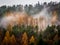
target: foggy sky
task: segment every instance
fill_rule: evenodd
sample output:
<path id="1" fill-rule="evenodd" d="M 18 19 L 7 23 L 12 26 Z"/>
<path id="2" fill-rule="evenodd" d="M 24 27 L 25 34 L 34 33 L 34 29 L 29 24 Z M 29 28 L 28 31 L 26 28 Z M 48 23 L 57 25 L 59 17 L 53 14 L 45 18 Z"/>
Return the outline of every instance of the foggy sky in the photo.
<path id="1" fill-rule="evenodd" d="M 39 1 L 40 3 L 53 1 L 56 2 L 54 1 L 59 2 L 60 0 L 0 0 L 0 6 L 5 5 L 12 5 L 10 6 L 20 4 L 25 5 L 26 4 L 30 4 L 34 5 L 35 4 Z"/>

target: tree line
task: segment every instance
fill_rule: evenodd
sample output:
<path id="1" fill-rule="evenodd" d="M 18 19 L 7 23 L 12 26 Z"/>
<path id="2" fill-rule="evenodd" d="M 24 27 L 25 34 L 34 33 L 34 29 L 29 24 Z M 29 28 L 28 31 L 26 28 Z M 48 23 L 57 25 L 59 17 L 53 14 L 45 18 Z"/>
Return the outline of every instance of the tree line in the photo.
<path id="1" fill-rule="evenodd" d="M 60 11 L 60 1 L 59 3 L 53 2 L 52 1 L 48 3 L 46 2 L 45 2 L 42 4 L 41 5 L 38 0 L 38 3 L 37 2 L 34 6 L 31 4 L 27 5 L 29 4 L 27 4 L 24 6 L 20 4 L 18 5 L 8 6 L 4 5 L 0 7 L 0 17 L 5 16 L 3 15 L 7 12 L 20 12 L 25 11 L 28 15 L 32 15 L 33 13 L 33 15 L 38 13 L 45 7 L 43 6 L 50 7 L 48 11 L 48 12 L 56 10 L 54 11 L 57 11 L 59 17 Z"/>

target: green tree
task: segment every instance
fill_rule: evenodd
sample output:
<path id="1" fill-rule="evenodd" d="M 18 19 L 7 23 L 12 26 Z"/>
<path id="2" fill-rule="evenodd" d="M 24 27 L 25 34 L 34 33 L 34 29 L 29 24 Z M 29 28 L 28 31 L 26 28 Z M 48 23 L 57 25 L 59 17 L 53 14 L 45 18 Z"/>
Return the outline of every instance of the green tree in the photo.
<path id="1" fill-rule="evenodd" d="M 38 38 L 37 45 L 44 45 L 42 38 L 42 35 L 41 32 Z"/>

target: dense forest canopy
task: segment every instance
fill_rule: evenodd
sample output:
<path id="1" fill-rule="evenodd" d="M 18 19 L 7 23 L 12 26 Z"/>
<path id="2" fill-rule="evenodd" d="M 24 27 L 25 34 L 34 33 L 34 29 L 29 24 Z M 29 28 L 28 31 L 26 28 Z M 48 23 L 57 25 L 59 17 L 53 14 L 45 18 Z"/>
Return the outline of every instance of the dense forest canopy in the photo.
<path id="1" fill-rule="evenodd" d="M 28 6 L 27 4 L 24 6 L 20 4 L 21 5 L 17 5 L 9 6 L 4 5 L 0 7 L 0 45 L 60 45 L 58 44 L 60 41 L 60 2 L 56 3 L 57 2 L 48 2 L 50 3 L 45 2 L 42 4 L 39 3 L 39 0 L 38 3 L 37 2 L 34 6 L 30 4 Z M 34 19 L 39 17 L 38 14 L 39 16 L 41 11 L 41 14 L 43 9 L 43 12 L 47 12 L 49 13 L 47 14 L 44 13 L 43 17 L 40 16 L 39 21 L 37 20 L 39 19 Z M 53 24 L 56 22 L 56 18 L 59 23 L 58 25 Z M 50 17 L 52 15 L 52 18 L 50 19 L 52 20 L 49 20 L 48 19 L 49 19 L 49 17 L 46 15 L 49 15 Z M 52 25 L 48 25 L 48 24 L 51 21 Z M 47 20 L 49 21 L 48 22 L 48 23 L 45 23 L 46 21 Z M 47 19 L 46 19 L 45 17 L 47 16 Z M 51 15 L 50 14 L 50 13 L 53 13 Z M 47 10 L 48 11 L 45 10 L 46 8 Z M 1 26 L 2 23 L 3 26 Z M 4 27 L 5 27 L 7 28 L 3 28 Z M 58 20 L 57 18 L 58 16 Z M 36 17 L 33 17 L 34 16 Z M 7 27 L 6 26 L 7 24 Z M 45 26 L 46 25 L 48 26 Z"/>
<path id="2" fill-rule="evenodd" d="M 21 5 L 17 5 L 9 6 L 4 5 L 0 7 L 0 17 L 4 15 L 4 13 L 11 11 L 12 12 L 20 12 L 24 11 L 29 14 L 34 14 L 38 13 L 45 7 L 50 7 L 49 10 L 50 11 L 55 11 L 53 10 L 57 11 L 57 12 L 59 16 L 60 8 L 60 2 L 56 3 L 57 2 L 48 2 L 50 3 L 45 2 L 42 4 L 39 3 L 39 0 L 38 3 L 37 2 L 34 6 L 31 4 L 27 5 L 27 4 L 24 6 L 20 4 Z"/>

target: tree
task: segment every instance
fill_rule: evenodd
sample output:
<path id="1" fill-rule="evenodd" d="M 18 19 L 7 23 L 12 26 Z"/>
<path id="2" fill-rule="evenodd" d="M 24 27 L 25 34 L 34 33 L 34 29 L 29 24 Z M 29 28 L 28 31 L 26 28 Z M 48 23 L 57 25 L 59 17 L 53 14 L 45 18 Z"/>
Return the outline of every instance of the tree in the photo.
<path id="1" fill-rule="evenodd" d="M 20 32 L 20 28 L 16 25 L 12 28 L 12 33 L 16 36 L 18 36 Z"/>
<path id="2" fill-rule="evenodd" d="M 0 45 L 1 45 L 2 39 L 3 39 L 2 36 L 2 29 L 0 29 Z"/>
<path id="3" fill-rule="evenodd" d="M 28 40 L 27 33 L 25 31 L 22 36 L 22 45 L 28 45 Z"/>
<path id="4" fill-rule="evenodd" d="M 13 34 L 10 38 L 10 44 L 12 45 L 16 45 L 16 40 L 14 35 Z"/>
<path id="5" fill-rule="evenodd" d="M 43 33 L 43 37 L 46 39 L 53 39 L 53 37 L 54 37 L 56 33 L 55 30 L 55 26 L 53 24 L 52 26 L 48 26 L 44 32 Z"/>
<path id="6" fill-rule="evenodd" d="M 9 45 L 10 41 L 10 36 L 9 31 L 7 31 L 3 40 L 2 45 Z"/>
<path id="7" fill-rule="evenodd" d="M 30 6 L 26 5 L 25 4 L 24 9 L 27 14 L 29 14 L 29 10 L 30 12 L 29 8 L 29 7 Z"/>
<path id="8" fill-rule="evenodd" d="M 57 26 L 58 32 L 58 37 L 60 37 L 60 25 Z"/>
<path id="9" fill-rule="evenodd" d="M 0 8 L 0 17 L 3 17 L 5 13 L 7 8 L 6 9 L 6 5 L 2 6 Z"/>
<path id="10" fill-rule="evenodd" d="M 31 36 L 30 40 L 28 41 L 30 41 L 30 45 L 36 45 L 34 36 Z"/>
<path id="11" fill-rule="evenodd" d="M 12 31 L 12 25 L 10 23 L 7 27 L 8 32 L 9 31 Z"/>
<path id="12" fill-rule="evenodd" d="M 41 32 L 38 38 L 37 45 L 48 45 L 43 41 L 42 36 L 42 35 Z"/>

